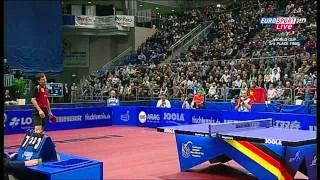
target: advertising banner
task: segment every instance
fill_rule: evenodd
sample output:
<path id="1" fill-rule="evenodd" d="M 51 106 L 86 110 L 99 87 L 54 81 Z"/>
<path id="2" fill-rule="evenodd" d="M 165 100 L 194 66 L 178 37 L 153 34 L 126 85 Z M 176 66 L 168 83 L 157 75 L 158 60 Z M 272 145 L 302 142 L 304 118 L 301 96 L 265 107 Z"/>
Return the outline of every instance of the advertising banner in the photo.
<path id="1" fill-rule="evenodd" d="M 48 121 L 45 127 L 45 131 L 60 130 L 69 129 L 86 128 L 90 127 L 107 126 L 112 126 L 112 108 L 104 107 L 83 107 L 81 108 L 62 108 L 52 109 L 53 113 L 57 118 L 57 120 L 54 124 Z M 5 110 L 4 116 L 5 134 L 11 134 L 24 133 L 29 130 L 33 128 L 32 109 L 28 109 L 26 110 Z"/>
<path id="2" fill-rule="evenodd" d="M 115 20 L 118 25 L 126 27 L 134 27 L 135 23 L 134 22 L 134 16 L 122 15 L 116 15 Z"/>
<path id="3" fill-rule="evenodd" d="M 133 126 L 137 126 L 138 122 L 137 116 L 138 118 L 137 109 L 136 107 L 124 106 L 115 106 L 114 108 L 113 106 L 112 123 L 114 125 L 120 125 Z"/>

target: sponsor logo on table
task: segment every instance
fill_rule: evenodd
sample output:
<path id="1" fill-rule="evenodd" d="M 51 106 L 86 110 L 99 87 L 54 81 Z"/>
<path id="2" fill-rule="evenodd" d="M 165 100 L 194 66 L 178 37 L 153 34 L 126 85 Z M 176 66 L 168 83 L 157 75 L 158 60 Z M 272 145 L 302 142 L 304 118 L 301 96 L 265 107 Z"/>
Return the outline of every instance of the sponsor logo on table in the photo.
<path id="1" fill-rule="evenodd" d="M 25 129 L 30 127 L 31 124 L 32 126 L 32 122 L 33 122 L 31 117 L 15 117 L 11 118 L 11 119 L 9 123 L 9 127 L 10 126 L 13 128 L 19 125 L 21 125 L 21 129 Z"/>
<path id="2" fill-rule="evenodd" d="M 25 151 L 23 154 L 24 159 L 26 160 L 30 160 L 33 154 L 33 152 L 31 152 Z"/>
<path id="3" fill-rule="evenodd" d="M 309 131 L 316 131 L 317 130 L 317 126 L 309 126 Z"/>
<path id="4" fill-rule="evenodd" d="M 265 141 L 266 144 L 271 144 L 278 145 L 282 145 L 282 144 L 281 140 L 274 139 L 268 138 L 266 138 Z"/>
<path id="5" fill-rule="evenodd" d="M 174 129 L 166 128 L 165 127 L 164 132 L 169 133 L 175 133 Z"/>
<path id="6" fill-rule="evenodd" d="M 202 157 L 204 154 L 205 153 L 201 152 L 202 147 L 197 146 L 193 145 L 192 141 L 188 141 L 188 142 L 182 144 L 182 156 L 185 158 L 189 158 L 190 156 L 198 158 Z"/>
<path id="7" fill-rule="evenodd" d="M 289 163 L 299 161 L 301 159 L 300 155 L 300 151 L 297 151 L 294 157 L 289 158 L 289 162 L 291 162 Z"/>
<path id="8" fill-rule="evenodd" d="M 313 159 L 311 164 L 309 165 L 312 166 L 316 166 L 317 160 L 316 154 Z"/>
<path id="9" fill-rule="evenodd" d="M 288 121 L 277 120 L 273 121 L 273 126 L 278 128 L 293 129 L 300 129 L 301 127 L 301 123 L 298 121 L 297 120 L 293 121 Z"/>
<path id="10" fill-rule="evenodd" d="M 127 112 L 125 114 L 121 114 L 120 116 L 120 120 L 126 122 L 128 122 L 130 120 L 130 116 L 129 111 L 125 111 Z"/>

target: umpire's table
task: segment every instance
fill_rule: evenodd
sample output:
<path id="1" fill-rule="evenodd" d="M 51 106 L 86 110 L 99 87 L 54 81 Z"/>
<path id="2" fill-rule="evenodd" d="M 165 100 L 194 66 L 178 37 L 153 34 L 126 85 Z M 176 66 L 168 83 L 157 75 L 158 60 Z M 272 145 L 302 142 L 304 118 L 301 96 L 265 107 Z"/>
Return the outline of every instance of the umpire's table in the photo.
<path id="1" fill-rule="evenodd" d="M 234 160 L 250 172 L 259 179 L 292 179 L 300 168 L 304 166 L 306 175 L 311 179 L 316 179 L 316 131 L 307 131 L 303 130 L 274 128 L 272 119 L 263 119 L 261 120 L 251 120 L 238 122 L 215 124 L 199 124 L 163 127 L 156 128 L 161 132 L 168 132 L 176 134 L 176 141 L 181 171 L 184 171 L 209 160 L 217 159 L 222 156 L 226 156 Z"/>

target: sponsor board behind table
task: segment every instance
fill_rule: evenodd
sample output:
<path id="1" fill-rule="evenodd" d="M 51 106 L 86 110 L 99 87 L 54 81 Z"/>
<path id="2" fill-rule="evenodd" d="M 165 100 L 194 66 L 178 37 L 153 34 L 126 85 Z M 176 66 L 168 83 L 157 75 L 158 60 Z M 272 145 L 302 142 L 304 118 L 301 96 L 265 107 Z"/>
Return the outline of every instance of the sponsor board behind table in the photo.
<path id="1" fill-rule="evenodd" d="M 52 123 L 48 121 L 45 127 L 46 131 L 56 130 L 73 129 L 90 127 L 107 126 L 111 126 L 112 124 L 111 115 L 112 117 L 112 108 L 104 107 L 87 107 L 85 108 L 58 108 L 52 110 L 57 119 L 56 123 Z M 24 133 L 28 130 L 33 129 L 32 110 L 28 109 L 29 110 L 7 110 L 5 113 L 5 134 L 9 134 Z"/>

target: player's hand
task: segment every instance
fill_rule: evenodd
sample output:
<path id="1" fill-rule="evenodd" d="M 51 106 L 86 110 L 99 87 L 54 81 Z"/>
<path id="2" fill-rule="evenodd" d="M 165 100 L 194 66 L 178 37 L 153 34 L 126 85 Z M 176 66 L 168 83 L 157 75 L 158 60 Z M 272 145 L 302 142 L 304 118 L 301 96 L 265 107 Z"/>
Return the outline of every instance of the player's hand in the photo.
<path id="1" fill-rule="evenodd" d="M 25 161 L 25 166 L 33 166 L 38 165 L 41 161 L 41 159 L 35 159 L 31 160 Z"/>
<path id="2" fill-rule="evenodd" d="M 39 115 L 41 118 L 45 118 L 45 115 L 43 111 L 41 110 L 39 111 Z"/>

